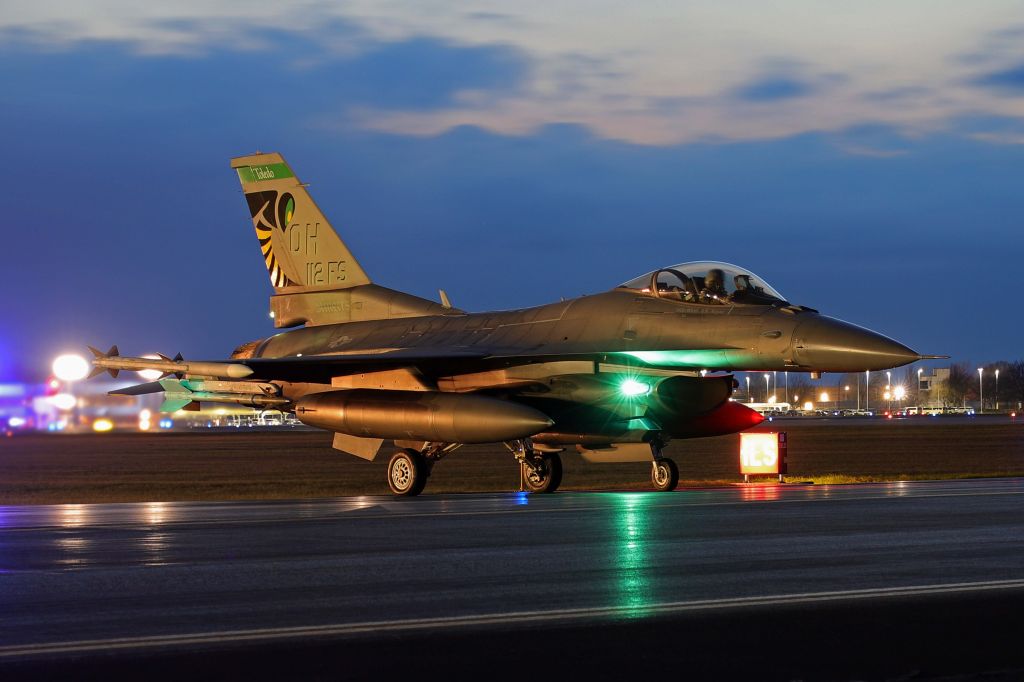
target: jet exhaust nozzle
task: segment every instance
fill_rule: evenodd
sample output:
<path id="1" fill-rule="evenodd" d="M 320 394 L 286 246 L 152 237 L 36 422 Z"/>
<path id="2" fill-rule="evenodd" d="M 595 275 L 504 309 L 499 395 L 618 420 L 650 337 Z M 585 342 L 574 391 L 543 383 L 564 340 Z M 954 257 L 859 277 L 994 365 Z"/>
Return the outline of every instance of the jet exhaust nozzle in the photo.
<path id="1" fill-rule="evenodd" d="M 531 436 L 550 427 L 554 422 L 538 410 L 521 404 L 479 395 L 436 392 L 362 389 L 353 389 L 312 394 L 302 398 L 296 403 L 295 416 L 307 425 L 360 437 L 454 443 L 484 443 L 513 440 Z"/>

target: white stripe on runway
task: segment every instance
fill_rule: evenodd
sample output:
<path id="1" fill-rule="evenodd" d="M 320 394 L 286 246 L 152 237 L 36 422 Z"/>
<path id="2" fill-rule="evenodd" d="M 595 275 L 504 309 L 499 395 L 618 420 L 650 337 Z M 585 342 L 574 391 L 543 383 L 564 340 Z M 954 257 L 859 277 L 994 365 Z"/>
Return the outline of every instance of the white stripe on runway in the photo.
<path id="1" fill-rule="evenodd" d="M 336 637 L 373 633 L 391 633 L 437 629 L 532 624 L 545 622 L 602 619 L 633 619 L 730 608 L 778 606 L 813 603 L 1020 589 L 1024 589 L 1024 579 L 896 587 L 685 601 L 636 606 L 603 607 L 483 614 L 462 616 L 273 628 L 189 633 L 184 634 L 102 639 L 0 646 L 0 659 L 31 656 L 200 645 L 222 644 L 315 637 Z"/>

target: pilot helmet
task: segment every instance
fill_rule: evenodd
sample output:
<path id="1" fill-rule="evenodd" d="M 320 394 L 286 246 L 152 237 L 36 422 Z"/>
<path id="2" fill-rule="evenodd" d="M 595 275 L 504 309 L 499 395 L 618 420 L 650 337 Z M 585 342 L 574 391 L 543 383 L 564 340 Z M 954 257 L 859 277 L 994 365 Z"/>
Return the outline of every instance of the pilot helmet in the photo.
<path id="1" fill-rule="evenodd" d="M 705 287 L 710 290 L 722 290 L 724 287 L 724 273 L 722 269 L 716 268 L 712 268 L 705 274 Z"/>

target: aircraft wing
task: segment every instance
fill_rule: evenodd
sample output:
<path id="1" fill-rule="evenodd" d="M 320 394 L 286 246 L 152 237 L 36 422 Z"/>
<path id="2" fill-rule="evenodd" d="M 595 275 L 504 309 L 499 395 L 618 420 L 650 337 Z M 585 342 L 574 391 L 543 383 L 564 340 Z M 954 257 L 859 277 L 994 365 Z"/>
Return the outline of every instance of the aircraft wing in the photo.
<path id="1" fill-rule="evenodd" d="M 146 369 L 162 371 L 165 376 L 176 375 L 206 376 L 239 380 L 277 380 L 295 382 L 329 383 L 333 377 L 405 367 L 415 367 L 428 374 L 442 374 L 531 363 L 570 360 L 584 360 L 669 369 L 696 369 L 726 365 L 723 361 L 734 348 L 712 348 L 666 351 L 644 351 L 610 352 L 598 351 L 563 353 L 518 348 L 496 349 L 473 349 L 462 347 L 406 348 L 380 352 L 296 356 L 277 358 L 235 358 L 223 361 L 193 361 L 176 358 L 136 358 L 117 355 L 115 346 L 107 355 L 94 350 L 94 372 L 107 371 L 113 375 L 120 370 L 136 371 Z"/>

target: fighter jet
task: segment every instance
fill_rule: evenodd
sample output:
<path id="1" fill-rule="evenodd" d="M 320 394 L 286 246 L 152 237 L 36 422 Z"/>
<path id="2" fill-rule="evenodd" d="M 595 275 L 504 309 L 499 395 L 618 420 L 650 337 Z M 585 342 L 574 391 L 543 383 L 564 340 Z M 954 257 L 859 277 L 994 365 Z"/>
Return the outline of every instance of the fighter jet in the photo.
<path id="1" fill-rule="evenodd" d="M 662 451 L 671 440 L 736 433 L 762 422 L 762 415 L 731 399 L 735 371 L 849 372 L 892 368 L 927 357 L 885 336 L 792 303 L 749 270 L 720 262 L 689 262 L 654 270 L 601 293 L 519 310 L 473 313 L 454 308 L 442 290 L 438 303 L 373 283 L 280 154 L 258 154 L 232 159 L 273 288 L 269 307 L 279 334 L 242 344 L 224 361 L 120 357 L 116 347 L 105 353 L 93 349 L 95 373 L 148 369 L 164 371 L 164 379 L 121 391 L 132 394 L 163 391 L 164 410 L 195 409 L 202 403 L 232 403 L 292 412 L 303 423 L 333 432 L 335 449 L 374 461 L 385 439 L 396 445 L 387 467 L 387 482 L 394 495 L 419 495 L 437 462 L 464 444 L 503 442 L 518 461 L 526 488 L 535 493 L 553 493 L 562 481 L 561 453 L 571 446 L 589 462 L 650 462 L 652 487 L 665 491 L 676 488 L 679 469 Z"/>

